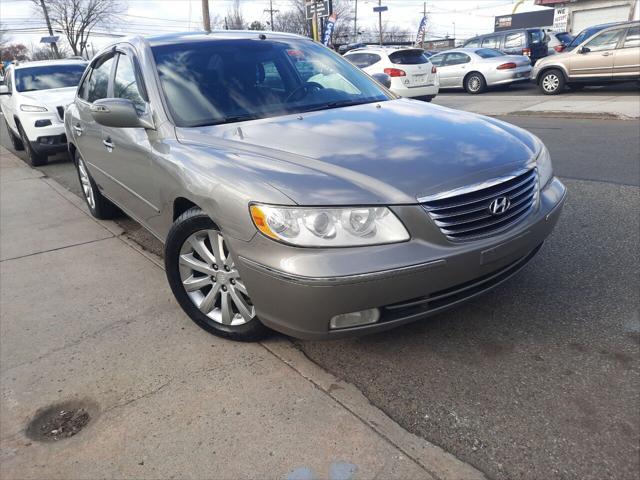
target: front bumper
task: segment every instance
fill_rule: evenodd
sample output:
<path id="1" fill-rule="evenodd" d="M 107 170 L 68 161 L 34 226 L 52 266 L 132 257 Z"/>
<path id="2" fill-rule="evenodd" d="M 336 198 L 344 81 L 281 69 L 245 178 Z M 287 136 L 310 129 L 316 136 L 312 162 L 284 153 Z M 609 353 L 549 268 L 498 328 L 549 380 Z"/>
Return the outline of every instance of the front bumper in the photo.
<path id="1" fill-rule="evenodd" d="M 429 316 L 475 296 L 497 285 L 515 273 L 531 259 L 554 228 L 563 205 L 567 188 L 555 177 L 540 193 L 539 208 L 508 231 L 490 238 L 471 242 L 454 244 L 446 240 L 421 207 L 415 205 L 392 207 L 413 234 L 409 242 L 371 247 L 331 249 L 302 249 L 282 245 L 258 235 L 250 242 L 234 242 L 233 246 L 238 258 L 238 267 L 262 322 L 273 329 L 298 338 L 309 339 L 335 338 L 384 330 Z M 329 330 L 329 320 L 336 315 L 364 310 L 379 307 L 381 314 L 378 323 L 357 327 Z M 424 238 L 437 239 L 428 242 Z"/>
<path id="2" fill-rule="evenodd" d="M 63 120 L 58 112 L 52 110 L 45 112 L 20 112 L 19 119 L 22 127 L 33 149 L 39 154 L 48 155 L 66 151 L 67 147 L 67 142 Z M 37 122 L 48 122 L 49 124 L 45 126 L 36 126 Z"/>

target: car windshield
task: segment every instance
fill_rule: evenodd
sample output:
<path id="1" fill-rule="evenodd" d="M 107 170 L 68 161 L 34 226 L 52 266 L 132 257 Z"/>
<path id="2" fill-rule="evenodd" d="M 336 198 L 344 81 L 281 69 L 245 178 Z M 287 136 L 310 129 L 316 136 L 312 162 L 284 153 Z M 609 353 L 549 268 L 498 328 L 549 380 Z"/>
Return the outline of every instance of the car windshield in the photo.
<path id="1" fill-rule="evenodd" d="M 254 39 L 187 41 L 153 46 L 152 50 L 165 96 L 174 121 L 178 126 L 189 127 L 220 124 L 272 116 L 389 100 L 390 96 L 362 71 L 325 47 L 306 40 L 262 40 Z"/>
<path id="2" fill-rule="evenodd" d="M 569 43 L 565 49 L 565 51 L 570 51 L 574 49 L 579 45 L 592 36 L 598 32 L 608 27 L 610 25 L 604 25 L 600 26 L 592 27 L 586 29 L 582 31 Z"/>
<path id="3" fill-rule="evenodd" d="M 19 68 L 15 70 L 15 87 L 18 92 L 22 92 L 60 88 L 77 87 L 77 86 L 87 65 L 79 63 L 80 64 L 66 64 Z"/>
<path id="4" fill-rule="evenodd" d="M 476 54 L 483 58 L 490 58 L 503 56 L 506 55 L 502 52 L 498 50 L 494 49 L 479 49 L 475 51 Z"/>

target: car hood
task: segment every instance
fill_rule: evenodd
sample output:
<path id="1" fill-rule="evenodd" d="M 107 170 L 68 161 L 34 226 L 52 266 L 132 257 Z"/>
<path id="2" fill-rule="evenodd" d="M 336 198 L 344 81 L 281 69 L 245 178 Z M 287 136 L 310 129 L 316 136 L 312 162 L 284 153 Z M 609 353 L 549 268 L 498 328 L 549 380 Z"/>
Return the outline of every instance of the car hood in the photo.
<path id="1" fill-rule="evenodd" d="M 43 105 L 52 109 L 54 109 L 59 106 L 65 107 L 69 104 L 73 102 L 77 88 L 75 87 L 68 87 L 66 88 L 61 88 L 44 90 L 40 90 L 21 93 L 21 95 L 26 101 L 22 103 L 32 102 L 35 105 Z"/>
<path id="2" fill-rule="evenodd" d="M 415 203 L 418 198 L 507 175 L 532 164 L 538 144 L 534 136 L 515 126 L 490 118 L 407 99 L 383 102 L 209 127 L 175 128 L 179 142 L 210 146 L 203 154 L 232 153 L 238 168 L 255 174 L 299 204 L 313 205 L 328 204 L 398 204 Z"/>

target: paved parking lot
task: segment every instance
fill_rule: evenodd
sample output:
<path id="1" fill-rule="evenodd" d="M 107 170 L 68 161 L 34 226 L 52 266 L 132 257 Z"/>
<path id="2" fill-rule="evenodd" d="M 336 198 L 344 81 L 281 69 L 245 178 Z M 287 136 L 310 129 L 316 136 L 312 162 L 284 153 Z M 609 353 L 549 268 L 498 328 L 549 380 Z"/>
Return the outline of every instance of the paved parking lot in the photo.
<path id="1" fill-rule="evenodd" d="M 569 198 L 558 228 L 538 256 L 523 272 L 491 293 L 453 311 L 392 331 L 357 339 L 328 342 L 297 342 L 297 346 L 316 363 L 361 389 L 370 400 L 408 430 L 448 450 L 494 478 L 603 478 L 636 479 L 640 468 L 638 445 L 640 421 L 637 405 L 640 388 L 639 244 L 640 179 L 638 122 L 507 117 L 508 120 L 534 132 L 549 146 L 557 173 L 569 186 Z M 41 170 L 77 193 L 79 188 L 71 165 L 60 158 Z M 145 248 L 158 251 L 160 245 L 146 237 L 132 221 L 122 219 L 121 223 Z"/>

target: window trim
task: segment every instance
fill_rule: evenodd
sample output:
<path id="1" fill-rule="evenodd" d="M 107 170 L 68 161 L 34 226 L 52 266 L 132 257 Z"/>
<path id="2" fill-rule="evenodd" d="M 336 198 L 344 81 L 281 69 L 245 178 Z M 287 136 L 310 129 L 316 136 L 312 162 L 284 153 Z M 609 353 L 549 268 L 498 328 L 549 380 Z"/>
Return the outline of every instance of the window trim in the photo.
<path id="1" fill-rule="evenodd" d="M 606 29 L 601 31 L 594 35 L 583 44 L 583 47 L 589 48 L 588 45 L 599 37 L 606 34 L 614 32 L 618 32 L 618 34 L 622 33 L 618 39 L 617 43 L 613 48 L 600 50 L 589 50 L 589 52 L 595 52 L 610 51 L 620 49 L 622 44 L 623 39 L 626 39 L 626 31 L 622 30 L 628 30 L 628 26 L 626 29 L 624 28 L 618 28 Z"/>
<path id="2" fill-rule="evenodd" d="M 122 54 L 131 58 L 137 85 L 138 85 L 138 90 L 141 96 L 146 103 L 150 103 L 148 92 L 136 53 L 134 49 L 130 48 L 125 44 L 116 45 L 115 52 L 118 54 Z M 117 71 L 117 66 L 119 63 L 120 58 L 119 55 L 112 74 L 114 79 Z"/>
<path id="3" fill-rule="evenodd" d="M 638 48 L 640 47 L 640 45 L 634 46 L 625 46 L 626 41 L 630 32 L 632 28 L 638 28 L 640 31 L 640 25 L 632 25 L 627 28 L 626 32 L 625 32 L 620 44 L 618 45 L 617 49 Z"/>
<path id="4" fill-rule="evenodd" d="M 85 78 L 85 77 L 89 77 L 89 82 L 94 70 L 96 70 L 95 64 L 100 60 L 104 59 L 100 65 L 101 65 L 105 62 L 110 58 L 116 55 L 115 47 L 110 50 L 97 57 L 89 64 L 85 73 L 79 84 L 78 89 L 76 93 L 76 99 L 77 99 L 88 105 L 92 105 L 94 103 L 87 100 L 89 99 L 84 99 L 78 95 L 80 86 L 81 86 Z M 118 62 L 114 62 L 112 66 L 109 74 L 107 90 L 107 96 L 104 98 L 110 98 L 110 95 L 112 95 L 112 83 L 114 68 L 117 63 Z"/>

